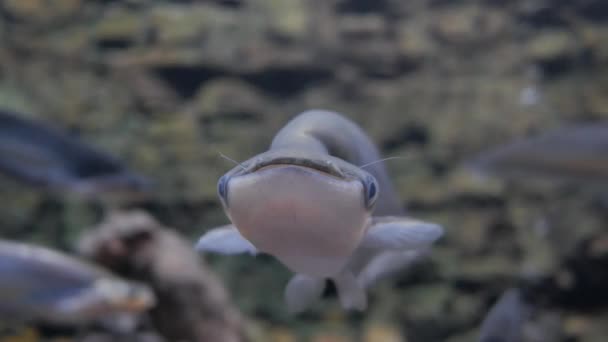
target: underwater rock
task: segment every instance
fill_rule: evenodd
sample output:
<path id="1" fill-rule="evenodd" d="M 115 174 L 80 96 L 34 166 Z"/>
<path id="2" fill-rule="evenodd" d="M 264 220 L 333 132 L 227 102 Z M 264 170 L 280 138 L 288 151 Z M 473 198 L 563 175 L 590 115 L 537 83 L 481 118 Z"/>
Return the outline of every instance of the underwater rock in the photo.
<path id="1" fill-rule="evenodd" d="M 173 5 L 165 5 L 151 8 L 149 12 L 149 22 L 154 33 L 154 39 L 160 44 L 167 46 L 178 46 L 196 40 L 202 40 L 205 36 L 212 28 L 214 24 L 219 22 L 227 14 L 216 7 L 203 4 L 175 4 Z"/>
<path id="2" fill-rule="evenodd" d="M 126 48 L 137 42 L 145 31 L 145 23 L 144 18 L 121 8 L 111 8 L 104 13 L 103 20 L 99 20 L 93 27 L 93 39 L 96 40 L 98 47 L 110 49 L 115 48 Z"/>
<path id="3" fill-rule="evenodd" d="M 397 35 L 397 45 L 400 52 L 406 59 L 416 62 L 423 62 L 426 58 L 430 58 L 437 51 L 437 47 L 434 41 L 428 31 L 421 27 L 420 23 L 412 24 L 408 23 L 399 24 Z"/>
<path id="4" fill-rule="evenodd" d="M 220 117 L 241 118 L 245 121 L 259 121 L 264 117 L 269 105 L 269 100 L 254 87 L 236 78 L 220 78 L 209 82 L 197 93 L 193 102 L 193 106 L 192 110 L 199 114 L 204 118 Z"/>
<path id="5" fill-rule="evenodd" d="M 7 0 L 0 3 L 0 7 L 4 10 L 11 16 L 23 21 L 31 21 L 37 24 L 47 24 L 59 19 L 64 19 L 69 16 L 76 14 L 82 8 L 82 0 L 55 0 L 51 2 L 43 0 Z"/>
<path id="6" fill-rule="evenodd" d="M 476 6 L 462 6 L 439 11 L 435 16 L 435 20 L 431 21 L 429 27 L 430 32 L 440 41 L 448 44 L 470 46 L 475 44 L 477 45 L 490 42 L 508 29 L 509 22 L 509 18 L 499 11 Z"/>
<path id="7" fill-rule="evenodd" d="M 534 63 L 538 63 L 546 77 L 562 73 L 566 70 L 572 68 L 572 64 L 578 53 L 580 53 L 580 48 L 577 43 L 575 36 L 565 30 L 559 30 L 555 29 L 542 32 L 534 37 L 525 45 L 525 52 L 529 60 Z"/>
<path id="8" fill-rule="evenodd" d="M 268 23 L 268 32 L 277 37 L 289 41 L 295 41 L 304 39 L 309 31 L 309 21 L 311 5 L 304 0 L 260 0 L 251 3 L 252 10 L 261 17 L 266 19 Z"/>
<path id="9" fill-rule="evenodd" d="M 405 338 L 397 328 L 393 325 L 385 323 L 372 323 L 367 326 L 363 335 L 362 342 L 408 342 Z"/>
<path id="10" fill-rule="evenodd" d="M 608 19 L 608 5 L 605 1 L 601 0 L 585 0 L 579 1 L 573 3 L 578 14 L 592 21 L 601 23 L 605 23 L 605 20 Z"/>
<path id="11" fill-rule="evenodd" d="M 99 225 L 83 236 L 78 249 L 84 254 L 120 274 L 128 276 L 148 284 L 154 291 L 158 300 L 156 306 L 150 313 L 155 328 L 170 341 L 214 341 L 233 342 L 246 341 L 240 316 L 230 303 L 226 292 L 216 277 L 205 265 L 194 252 L 191 244 L 144 212 L 114 212 Z"/>

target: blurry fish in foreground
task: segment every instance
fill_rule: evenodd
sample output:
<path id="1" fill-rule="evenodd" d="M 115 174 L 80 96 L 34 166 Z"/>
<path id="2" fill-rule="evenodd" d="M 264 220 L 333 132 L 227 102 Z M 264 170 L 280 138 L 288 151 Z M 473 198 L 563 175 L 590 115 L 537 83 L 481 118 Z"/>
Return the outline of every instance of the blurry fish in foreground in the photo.
<path id="1" fill-rule="evenodd" d="M 121 314 L 134 314 L 145 311 L 155 304 L 155 298 L 152 291 L 146 286 L 123 280 L 98 267 L 49 249 L 37 246 L 3 240 L 0 240 L 0 321 L 31 321 L 55 324 L 68 324 L 73 325 L 103 322 L 116 317 Z"/>
<path id="2" fill-rule="evenodd" d="M 129 170 L 120 162 L 113 157 L 103 152 L 85 144 L 75 138 L 40 123 L 28 121 L 18 114 L 0 109 L 0 172 L 26 184 L 52 191 L 75 193 L 87 197 L 97 196 L 101 194 L 113 194 L 136 198 L 150 191 L 152 187 L 150 180 Z"/>
<path id="3" fill-rule="evenodd" d="M 466 163 L 467 167 L 483 175 L 494 175 L 510 179 L 543 179 L 572 182 L 605 183 L 608 178 L 608 123 L 588 123 L 557 129 L 546 133 L 539 136 L 518 140 L 490 150 Z"/>
<path id="4" fill-rule="evenodd" d="M 479 342 L 521 342 L 523 339 L 523 326 L 530 310 L 527 304 L 525 303 L 519 290 L 515 289 L 510 289 L 503 293 L 491 309 L 483 321 L 480 330 Z"/>

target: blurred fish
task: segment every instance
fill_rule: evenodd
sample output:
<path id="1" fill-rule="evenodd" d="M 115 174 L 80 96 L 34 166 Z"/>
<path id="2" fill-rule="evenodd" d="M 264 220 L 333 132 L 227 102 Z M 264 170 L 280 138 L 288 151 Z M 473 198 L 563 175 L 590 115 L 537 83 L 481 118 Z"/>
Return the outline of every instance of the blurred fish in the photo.
<path id="1" fill-rule="evenodd" d="M 522 295 L 518 289 L 510 289 L 503 293 L 491 309 L 483 321 L 480 330 L 479 342 L 521 342 L 523 339 L 523 328 L 524 322 L 529 313 L 529 307 L 523 300 Z"/>
<path id="2" fill-rule="evenodd" d="M 151 183 L 148 179 L 129 170 L 121 163 L 113 157 L 82 142 L 71 136 L 40 123 L 28 121 L 17 114 L 0 109 L 0 172 L 26 184 L 51 191 L 68 192 L 79 194 L 87 197 L 110 193 L 136 196 L 151 190 Z"/>
<path id="3" fill-rule="evenodd" d="M 467 167 L 479 173 L 499 176 L 510 179 L 544 179 L 592 183 L 605 183 L 608 179 L 608 123 L 587 123 L 553 130 L 539 136 L 518 140 L 495 148 L 483 153 L 476 158 L 466 163 Z"/>
<path id="4" fill-rule="evenodd" d="M 60 324 L 84 324 L 102 321 L 120 314 L 133 314 L 141 312 L 155 305 L 155 297 L 149 288 L 143 285 L 123 280 L 98 267 L 67 255 L 42 247 L 0 239 L 0 321 L 31 321 Z"/>

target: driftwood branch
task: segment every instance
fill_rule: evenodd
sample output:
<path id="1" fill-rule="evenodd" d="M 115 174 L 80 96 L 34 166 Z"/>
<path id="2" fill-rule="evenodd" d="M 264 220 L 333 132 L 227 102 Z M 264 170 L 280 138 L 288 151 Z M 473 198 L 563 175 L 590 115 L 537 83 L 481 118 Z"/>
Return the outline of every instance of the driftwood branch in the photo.
<path id="1" fill-rule="evenodd" d="M 169 341 L 189 341 L 236 342 L 245 340 L 242 321 L 239 314 L 231 304 L 225 290 L 218 279 L 206 266 L 200 257 L 194 252 L 192 243 L 180 237 L 173 231 L 164 227 L 145 212 L 114 212 L 102 223 L 83 236 L 79 246 L 81 253 L 125 277 L 138 280 L 146 283 L 153 288 L 158 299 L 158 305 L 149 313 L 155 329 Z"/>

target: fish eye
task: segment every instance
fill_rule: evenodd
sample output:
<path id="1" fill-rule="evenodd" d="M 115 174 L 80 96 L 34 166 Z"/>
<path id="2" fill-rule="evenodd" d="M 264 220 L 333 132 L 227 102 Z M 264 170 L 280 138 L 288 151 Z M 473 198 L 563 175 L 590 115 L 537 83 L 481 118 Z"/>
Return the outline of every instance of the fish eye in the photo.
<path id="1" fill-rule="evenodd" d="M 378 186 L 377 182 L 373 177 L 369 177 L 367 180 L 366 189 L 366 203 L 367 207 L 370 207 L 374 205 L 376 200 L 378 196 Z"/>
<path id="2" fill-rule="evenodd" d="M 375 197 L 376 193 L 377 192 L 375 183 L 371 183 L 369 187 L 368 193 L 368 197 L 371 198 Z"/>
<path id="3" fill-rule="evenodd" d="M 226 199 L 227 191 L 227 178 L 224 176 L 223 176 L 219 179 L 218 184 L 218 194 L 222 199 Z"/>

